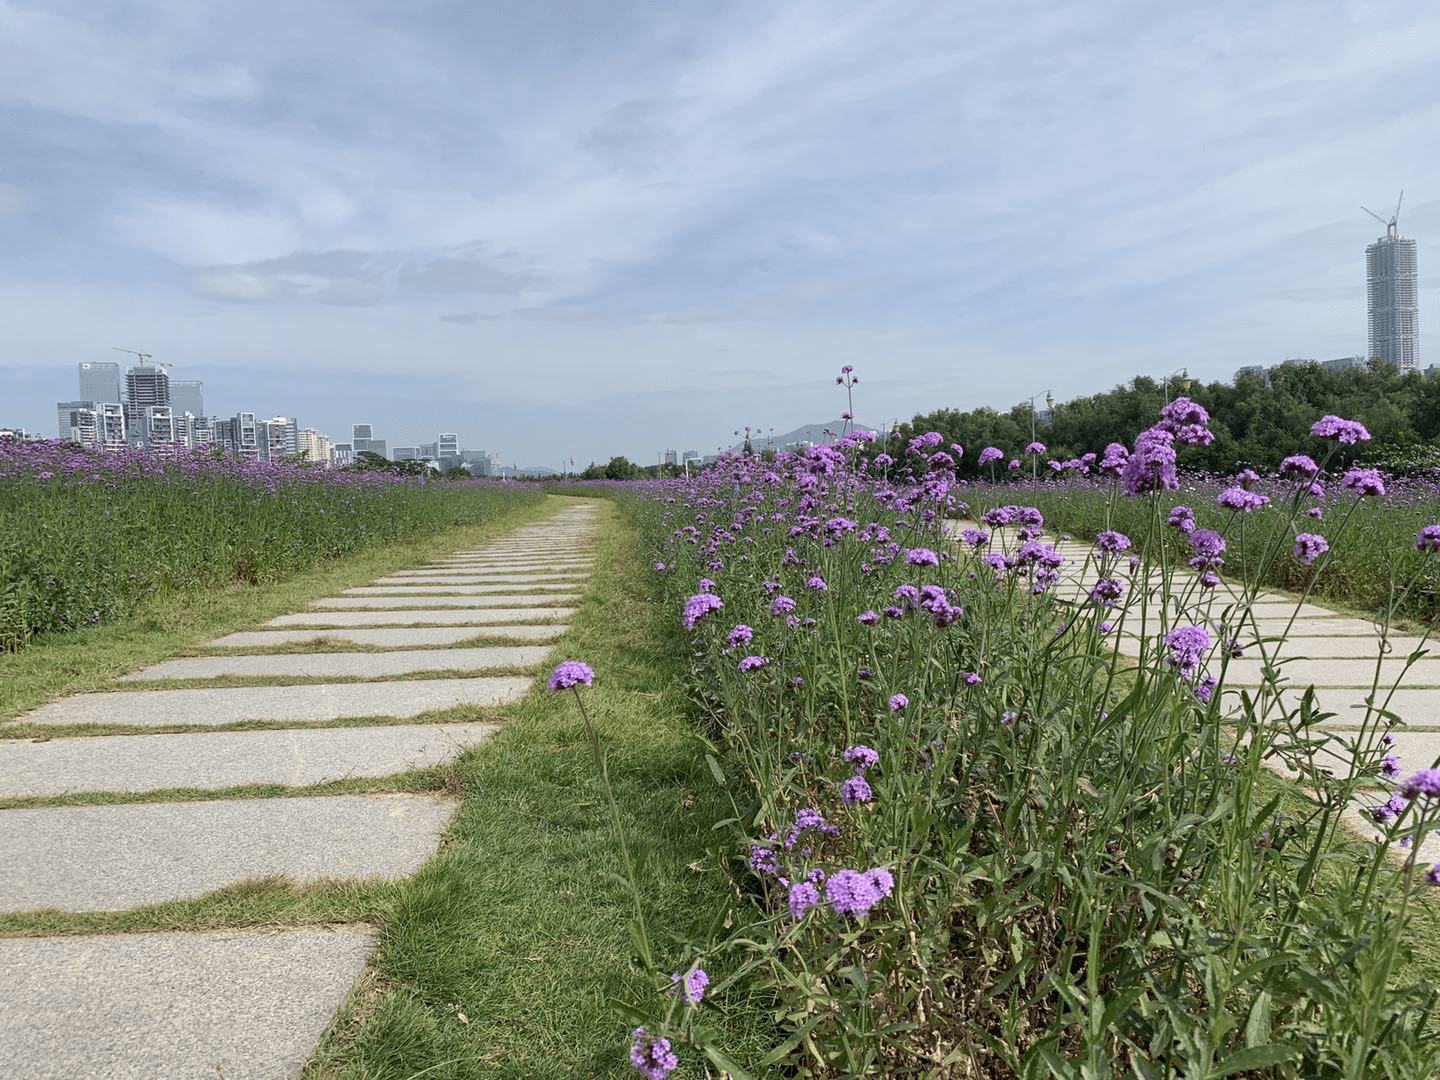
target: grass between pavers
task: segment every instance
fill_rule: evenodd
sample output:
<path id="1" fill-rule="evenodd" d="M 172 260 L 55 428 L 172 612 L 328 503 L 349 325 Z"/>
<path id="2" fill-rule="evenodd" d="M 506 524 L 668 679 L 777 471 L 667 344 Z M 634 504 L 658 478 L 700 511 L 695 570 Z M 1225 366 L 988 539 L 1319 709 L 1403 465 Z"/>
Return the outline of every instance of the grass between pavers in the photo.
<path id="1" fill-rule="evenodd" d="M 257 586 L 237 585 L 217 591 L 156 594 L 125 622 L 79 629 L 72 633 L 48 635 L 22 653 L 0 654 L 0 721 L 11 719 L 63 695 L 108 689 L 115 678 L 201 646 L 205 641 L 234 631 L 255 629 L 267 619 L 303 609 L 306 604 L 398 569 L 413 569 L 465 546 L 479 545 L 495 537 L 549 517 L 575 500 L 553 495 L 540 504 L 513 508 L 481 524 L 367 551 L 330 566 L 302 573 L 276 584 Z"/>
<path id="2" fill-rule="evenodd" d="M 65 912 L 54 909 L 0 915 L 0 937 L 44 937 L 175 932 L 195 933 L 237 929 L 290 929 L 307 926 L 365 923 L 373 926 L 390 914 L 399 893 L 399 883 L 385 880 L 321 879 L 301 883 L 276 874 L 231 884 L 194 899 L 169 901 L 118 912 Z"/>
<path id="3" fill-rule="evenodd" d="M 609 997 L 649 1003 L 659 991 L 631 959 L 629 894 L 614 876 L 623 865 L 575 697 L 541 690 L 511 708 L 512 724 L 459 760 L 467 791 L 446 848 L 407 883 L 382 929 L 371 978 L 362 982 L 303 1075 L 310 1080 L 449 1080 L 490 1077 L 633 1077 L 628 1060 L 628 1025 L 605 1004 Z M 725 814 L 699 744 L 690 734 L 656 611 L 645 599 L 646 565 L 633 534 L 607 506 L 602 545 L 592 588 L 554 658 L 583 660 L 596 668 L 595 686 L 582 690 L 602 738 L 610 747 L 611 782 L 632 844 L 643 843 L 652 853 L 642 881 L 642 903 L 666 973 L 681 966 L 676 937 L 729 902 L 728 884 L 705 849 L 713 842 L 710 824 Z M 717 995 L 710 1016 L 730 1033 L 742 1059 L 768 1039 L 764 1012 L 741 991 Z"/>
<path id="4" fill-rule="evenodd" d="M 195 802 L 240 799 L 366 794 L 445 794 L 459 797 L 466 792 L 465 773 L 452 761 L 435 766 L 378 777 L 351 777 L 298 786 L 269 783 L 246 785 L 220 789 L 180 788 L 156 789 L 144 792 L 78 792 L 48 796 L 0 797 L 0 810 L 77 806 L 96 806 L 147 803 Z"/>
<path id="5" fill-rule="evenodd" d="M 140 725 L 116 723 L 76 724 L 45 724 L 16 721 L 0 730 L 0 741 L 9 739 L 39 742 L 62 738 L 122 735 L 197 734 L 233 731 L 255 731 L 392 726 L 431 726 L 439 724 L 478 723 L 500 726 L 509 721 L 511 704 L 493 705 L 464 704 L 417 714 L 413 717 L 367 716 L 308 721 L 254 719 L 217 724 Z M 0 807 L 7 805 L 0 798 Z"/>

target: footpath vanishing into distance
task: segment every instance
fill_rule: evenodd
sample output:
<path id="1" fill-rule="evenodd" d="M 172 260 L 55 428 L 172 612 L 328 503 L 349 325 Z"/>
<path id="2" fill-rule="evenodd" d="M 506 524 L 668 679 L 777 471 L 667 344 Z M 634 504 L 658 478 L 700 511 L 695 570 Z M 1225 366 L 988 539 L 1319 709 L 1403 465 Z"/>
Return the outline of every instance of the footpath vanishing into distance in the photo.
<path id="1" fill-rule="evenodd" d="M 420 569 L 401 571 L 256 628 L 211 641 L 212 656 L 168 661 L 124 677 L 123 688 L 64 699 L 19 719 L 41 725 L 124 724 L 132 733 L 0 741 L 0 798 L 55 797 L 87 793 L 155 793 L 154 799 L 115 805 L 70 805 L 0 811 L 0 911 L 116 911 L 200 895 L 256 877 L 390 879 L 411 875 L 434 853 L 459 801 L 450 798 L 390 794 L 166 801 L 169 789 L 227 790 L 261 783 L 300 787 L 346 778 L 384 777 L 446 762 L 495 731 L 499 709 L 531 691 L 587 584 L 599 514 L 595 503 L 579 503 L 501 538 Z M 376 937 L 369 925 L 318 928 L 2 939 L 0 943 L 0 1076 L 7 1080 L 279 1080 L 299 1072 L 365 966 Z M 153 733 L 156 726 L 232 724 L 265 720 L 270 729 Z M 473 722 L 416 723 L 417 715 L 462 706 L 475 710 Z M 318 641 L 326 651 L 256 654 L 245 650 Z M 231 675 L 277 680 L 277 684 L 224 688 L 206 684 Z M 357 717 L 362 726 L 314 726 Z"/>

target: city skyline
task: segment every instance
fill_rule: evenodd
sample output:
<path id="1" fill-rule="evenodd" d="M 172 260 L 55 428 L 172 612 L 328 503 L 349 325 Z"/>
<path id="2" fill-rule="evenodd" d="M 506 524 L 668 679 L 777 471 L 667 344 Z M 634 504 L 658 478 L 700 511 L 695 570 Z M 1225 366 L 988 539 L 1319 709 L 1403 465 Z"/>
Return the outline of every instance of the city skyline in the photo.
<path id="1" fill-rule="evenodd" d="M 1183 367 L 1205 382 L 1294 355 L 1341 357 L 1369 351 L 1362 253 L 1376 231 L 1356 206 L 1407 187 L 1406 235 L 1440 236 L 1440 148 L 1431 137 L 1440 106 L 1440 14 L 1427 8 L 1216 0 L 1201 7 L 1106 0 L 1079 6 L 1037 1 L 964 11 L 919 0 L 737 0 L 718 7 L 621 0 L 587 3 L 374 5 L 249 3 L 142 0 L 116 8 L 70 0 L 0 0 L 13 60 L 0 71 L 0 129 L 10 150 L 0 182 L 0 287 L 6 300 L 5 423 L 47 431 L 76 364 L 128 345 L 202 376 L 214 402 L 276 404 L 335 438 L 366 416 L 395 444 L 463 431 L 509 462 L 649 460 L 657 447 L 726 442 L 737 422 L 833 414 L 839 366 L 857 367 L 856 410 L 887 422 L 940 408 L 1008 407 L 1046 388 L 1060 401 Z M 1418 305 L 1429 310 L 1440 281 L 1418 278 Z"/>

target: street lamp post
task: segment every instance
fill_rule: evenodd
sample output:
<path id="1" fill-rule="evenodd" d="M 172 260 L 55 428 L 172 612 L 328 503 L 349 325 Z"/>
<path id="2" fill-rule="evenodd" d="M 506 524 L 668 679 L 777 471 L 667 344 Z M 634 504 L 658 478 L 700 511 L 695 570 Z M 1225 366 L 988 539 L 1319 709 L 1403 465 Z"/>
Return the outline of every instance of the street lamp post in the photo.
<path id="1" fill-rule="evenodd" d="M 1044 394 L 1047 404 L 1047 409 L 1053 412 L 1054 402 L 1051 391 L 1047 390 L 1032 395 L 1028 398 L 1031 407 L 1032 415 L 1032 444 L 1037 441 L 1035 399 Z M 1038 455 L 1032 453 L 1032 481 L 1038 478 Z"/>
<path id="2" fill-rule="evenodd" d="M 1188 391 L 1191 385 L 1192 381 L 1188 376 L 1188 368 L 1181 368 L 1171 373 L 1164 379 L 1165 393 L 1165 405 L 1169 404 L 1170 381 L 1177 375 L 1181 375 L 1181 387 L 1183 391 Z"/>

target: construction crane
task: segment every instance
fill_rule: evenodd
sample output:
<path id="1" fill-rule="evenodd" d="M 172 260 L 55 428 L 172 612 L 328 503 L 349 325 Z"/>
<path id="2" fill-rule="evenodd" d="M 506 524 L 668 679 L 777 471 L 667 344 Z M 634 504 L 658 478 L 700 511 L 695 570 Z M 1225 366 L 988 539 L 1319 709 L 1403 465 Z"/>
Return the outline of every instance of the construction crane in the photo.
<path id="1" fill-rule="evenodd" d="M 141 365 L 146 365 L 167 368 L 174 365 L 168 362 L 154 362 L 149 359 L 154 355 L 145 352 L 117 347 L 111 347 L 116 351 L 122 351 L 138 357 L 140 361 Z"/>
<path id="2" fill-rule="evenodd" d="M 1400 235 L 1398 231 L 1398 216 L 1403 198 L 1403 189 L 1402 189 L 1392 218 L 1387 222 L 1379 215 L 1364 206 L 1360 207 L 1387 228 L 1387 238 L 1399 239 Z"/>

